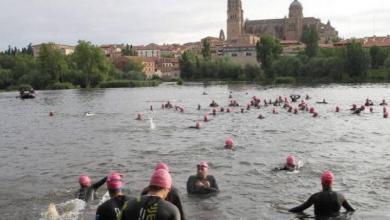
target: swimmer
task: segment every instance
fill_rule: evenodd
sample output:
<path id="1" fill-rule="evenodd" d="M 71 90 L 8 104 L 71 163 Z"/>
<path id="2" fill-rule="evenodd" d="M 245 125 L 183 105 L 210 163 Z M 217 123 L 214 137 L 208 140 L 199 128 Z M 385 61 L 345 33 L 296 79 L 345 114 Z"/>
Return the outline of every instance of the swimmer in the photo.
<path id="1" fill-rule="evenodd" d="M 224 112 L 224 108 L 222 106 L 220 109 L 220 112 Z"/>
<path id="2" fill-rule="evenodd" d="M 250 105 L 248 104 L 246 109 L 249 111 L 250 109 Z"/>
<path id="3" fill-rule="evenodd" d="M 298 114 L 298 109 L 296 107 L 294 110 L 294 114 Z"/>
<path id="4" fill-rule="evenodd" d="M 355 110 L 352 114 L 359 114 L 366 109 L 364 108 L 366 107 L 362 106 L 360 108 Z"/>
<path id="5" fill-rule="evenodd" d="M 191 126 L 188 128 L 195 129 L 200 129 L 201 127 L 200 123 L 198 122 L 197 121 L 195 126 Z"/>
<path id="6" fill-rule="evenodd" d="M 137 116 L 136 120 L 143 120 L 143 118 L 142 114 L 138 113 Z"/>
<path id="7" fill-rule="evenodd" d="M 314 119 L 316 117 L 318 117 L 318 113 L 316 112 L 314 112 L 313 115 Z"/>
<path id="8" fill-rule="evenodd" d="M 317 104 L 328 104 L 325 99 L 325 98 L 321 101 L 323 102 L 317 102 Z"/>
<path id="9" fill-rule="evenodd" d="M 351 109 L 349 110 L 354 111 L 357 109 L 357 105 L 355 104 L 353 104 Z"/>
<path id="10" fill-rule="evenodd" d="M 154 106 L 150 105 L 150 111 L 153 111 L 153 107 Z"/>
<path id="11" fill-rule="evenodd" d="M 336 108 L 335 112 L 340 112 L 340 107 L 338 106 L 336 106 Z"/>
<path id="12" fill-rule="evenodd" d="M 372 101 L 373 100 L 371 100 L 367 98 L 365 104 L 365 106 L 373 106 L 374 105 Z"/>
<path id="13" fill-rule="evenodd" d="M 210 102 L 210 107 L 218 107 L 219 106 L 213 99 L 211 103 Z"/>
<path id="14" fill-rule="evenodd" d="M 118 173 L 111 173 L 107 178 L 106 184 L 110 197 L 110 199 L 102 204 L 97 208 L 96 215 L 96 220 L 104 220 L 117 219 L 119 216 L 120 212 L 117 210 L 121 210 L 125 203 L 129 198 L 123 194 L 121 189 L 122 189 L 123 184 L 122 179 L 122 175 Z"/>
<path id="15" fill-rule="evenodd" d="M 290 95 L 290 98 L 292 102 L 297 102 L 300 98 L 302 96 L 298 95 Z"/>
<path id="16" fill-rule="evenodd" d="M 199 103 L 197 109 L 198 111 L 201 110 L 201 105 Z"/>
<path id="17" fill-rule="evenodd" d="M 244 109 L 242 107 L 241 109 L 241 113 L 244 113 Z"/>
<path id="18" fill-rule="evenodd" d="M 265 118 L 262 114 L 258 114 L 260 115 L 256 118 L 261 119 L 265 119 Z"/>
<path id="19" fill-rule="evenodd" d="M 166 200 L 172 188 L 172 178 L 169 172 L 163 169 L 157 169 L 152 175 L 149 181 L 149 185 L 147 194 L 143 196 L 136 198 L 129 199 L 125 204 L 123 209 L 118 219 L 119 220 L 135 220 L 133 219 L 142 220 L 150 220 L 154 219 L 165 220 L 181 220 L 180 212 L 176 206 Z"/>
<path id="20" fill-rule="evenodd" d="M 211 114 L 214 116 L 216 116 L 216 109 L 213 109 Z"/>
<path id="21" fill-rule="evenodd" d="M 291 113 L 293 109 L 290 105 L 288 111 L 290 113 Z"/>
<path id="22" fill-rule="evenodd" d="M 370 109 L 370 113 L 373 113 L 373 107 L 370 107 L 369 111 Z"/>
<path id="23" fill-rule="evenodd" d="M 206 114 L 204 117 L 204 121 L 203 119 L 204 122 L 209 122 L 209 120 Z"/>
<path id="24" fill-rule="evenodd" d="M 312 98 L 307 94 L 305 97 L 306 100 L 310 100 Z"/>
<path id="25" fill-rule="evenodd" d="M 292 172 L 293 171 L 297 170 L 298 168 L 298 167 L 295 157 L 291 155 L 289 155 L 286 160 L 286 162 L 283 167 L 273 169 L 276 171 L 283 170 Z"/>
<path id="26" fill-rule="evenodd" d="M 209 95 L 205 92 L 203 92 L 203 95 Z"/>
<path id="27" fill-rule="evenodd" d="M 208 169 L 209 167 L 207 163 L 208 162 L 202 161 L 197 165 L 197 174 L 195 175 L 190 176 L 187 182 L 187 190 L 188 194 L 206 194 L 215 193 L 219 192 L 219 190 L 216 180 L 213 175 L 208 175 Z"/>
<path id="28" fill-rule="evenodd" d="M 388 105 L 386 101 L 385 100 L 384 98 L 380 104 L 380 106 L 387 106 Z"/>
<path id="29" fill-rule="evenodd" d="M 228 107 L 226 111 L 228 113 L 230 113 L 231 111 Z"/>
<path id="30" fill-rule="evenodd" d="M 274 114 L 278 114 L 278 112 L 276 108 L 274 108 L 272 112 Z"/>
<path id="31" fill-rule="evenodd" d="M 91 180 L 88 176 L 84 175 L 81 175 L 80 174 L 79 179 L 80 188 L 76 195 L 76 198 L 83 200 L 87 202 L 94 200 L 94 199 L 96 196 L 96 191 L 106 182 L 107 178 L 107 177 L 102 178 L 102 179 L 97 182 L 93 184 L 91 184 Z"/>
<path id="32" fill-rule="evenodd" d="M 384 118 L 388 118 L 388 112 L 384 112 L 383 116 Z"/>
<path id="33" fill-rule="evenodd" d="M 225 144 L 224 148 L 227 149 L 233 149 L 234 147 L 234 142 L 232 138 L 228 138 L 225 142 Z"/>
<path id="34" fill-rule="evenodd" d="M 50 117 L 54 116 L 54 112 L 50 111 L 52 112 L 49 112 L 49 115 Z"/>
<path id="35" fill-rule="evenodd" d="M 312 195 L 308 200 L 301 205 L 296 207 L 289 210 L 289 212 L 298 213 L 302 212 L 314 204 L 314 213 L 317 218 L 325 218 L 333 216 L 338 215 L 342 206 L 349 212 L 354 212 L 355 210 L 347 201 L 343 195 L 339 193 L 332 190 L 332 187 L 334 179 L 334 175 L 329 171 L 327 171 L 322 174 L 321 179 L 322 187 L 322 191 Z"/>
<path id="36" fill-rule="evenodd" d="M 180 213 L 181 220 L 185 220 L 185 217 L 181 200 L 179 190 L 175 187 L 172 185 L 171 189 L 166 198 L 164 199 L 167 201 L 171 203 L 177 207 Z M 169 174 L 170 172 L 168 165 L 164 163 L 158 163 L 155 168 L 155 171 L 161 169 L 165 169 Z M 146 194 L 150 191 L 149 187 L 147 187 L 142 191 L 141 195 L 148 195 Z"/>
<path id="37" fill-rule="evenodd" d="M 309 113 L 313 114 L 315 111 L 314 107 L 312 107 L 309 109 Z"/>
<path id="38" fill-rule="evenodd" d="M 165 107 L 165 105 L 163 103 L 161 106 L 161 109 L 164 109 Z"/>

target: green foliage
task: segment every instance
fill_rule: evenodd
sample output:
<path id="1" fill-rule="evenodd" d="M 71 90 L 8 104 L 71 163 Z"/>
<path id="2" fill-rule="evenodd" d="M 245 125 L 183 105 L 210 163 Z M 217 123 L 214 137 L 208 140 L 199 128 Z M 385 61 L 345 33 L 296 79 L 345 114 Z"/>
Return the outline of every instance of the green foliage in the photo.
<path id="1" fill-rule="evenodd" d="M 369 51 L 371 59 L 371 66 L 373 69 L 377 69 L 380 67 L 382 67 L 388 55 L 386 50 L 377 46 L 374 46 L 370 48 Z"/>
<path id="2" fill-rule="evenodd" d="M 99 86 L 101 88 L 120 88 L 139 87 L 149 87 L 158 86 L 160 83 L 160 81 L 156 80 L 143 81 L 129 80 L 115 80 L 111 81 L 108 81 L 100 83 Z"/>
<path id="3" fill-rule="evenodd" d="M 314 57 L 317 55 L 319 48 L 319 44 L 318 46 L 319 41 L 319 37 L 316 29 L 312 27 L 310 27 L 305 29 L 302 38 L 302 42 L 306 44 L 305 52 L 308 57 Z"/>
<path id="4" fill-rule="evenodd" d="M 183 80 L 182 79 L 178 79 L 177 81 L 177 85 L 183 85 Z"/>
<path id="5" fill-rule="evenodd" d="M 246 76 L 245 78 L 251 81 L 263 81 L 265 80 L 265 76 L 264 73 L 260 67 L 255 65 L 251 65 L 247 64 L 244 69 L 245 76 Z"/>
<path id="6" fill-rule="evenodd" d="M 301 64 L 300 60 L 296 57 L 286 56 L 284 56 L 274 62 L 272 66 L 272 70 L 271 71 L 277 76 L 284 76 L 299 77 L 300 75 Z"/>
<path id="7" fill-rule="evenodd" d="M 84 88 L 88 88 L 97 86 L 101 82 L 107 79 L 109 75 L 110 70 L 112 67 L 108 60 L 104 55 L 103 51 L 98 47 L 93 45 L 89 42 L 83 41 L 79 41 L 79 44 L 76 46 L 75 51 L 72 55 L 71 54 L 73 66 L 76 70 L 80 70 L 83 74 L 83 80 L 79 84 Z"/>
<path id="8" fill-rule="evenodd" d="M 389 79 L 388 76 L 389 78 L 390 71 L 386 69 L 371 69 L 368 73 L 368 80 L 371 82 L 383 82 Z"/>
<path id="9" fill-rule="evenodd" d="M 268 79 L 273 79 L 274 77 L 273 72 L 269 70 L 272 66 L 273 61 L 278 58 L 282 51 L 282 47 L 278 39 L 276 39 L 270 36 L 262 36 L 260 41 L 256 44 L 257 59 L 261 64 L 262 67 L 265 72 Z"/>
<path id="10" fill-rule="evenodd" d="M 294 84 L 296 81 L 297 80 L 293 77 L 276 77 L 275 80 L 275 84 Z"/>
<path id="11" fill-rule="evenodd" d="M 68 69 L 68 65 L 66 61 L 65 55 L 62 54 L 60 50 L 56 48 L 54 44 L 42 44 L 40 48 L 39 57 L 38 56 L 38 61 L 42 74 L 49 75 L 50 77 L 50 82 L 62 82 L 63 80 L 63 76 Z"/>
<path id="12" fill-rule="evenodd" d="M 130 45 L 126 44 L 126 47 L 124 49 L 123 48 L 121 52 L 123 56 L 135 56 L 137 55 L 135 50 L 134 49 L 132 45 Z"/>
<path id="13" fill-rule="evenodd" d="M 365 79 L 367 75 L 368 67 L 369 69 L 370 58 L 368 54 L 364 49 L 360 43 L 353 42 L 347 46 L 346 51 L 346 70 L 349 75 L 350 78 L 354 80 L 360 81 Z"/>
<path id="14" fill-rule="evenodd" d="M 6 69 L 1 69 L 0 67 L 0 89 L 5 89 L 12 85 L 13 83 L 12 75 L 10 70 Z"/>
<path id="15" fill-rule="evenodd" d="M 385 59 L 384 63 L 384 67 L 390 69 L 390 53 L 389 56 Z"/>
<path id="16" fill-rule="evenodd" d="M 211 58 L 211 48 L 210 44 L 206 38 L 204 41 L 203 39 L 203 42 L 202 55 L 205 60 L 210 60 Z"/>
<path id="17" fill-rule="evenodd" d="M 62 83 L 58 82 L 53 84 L 52 84 L 47 87 L 47 89 L 54 90 L 60 90 L 73 89 L 75 88 L 73 84 L 68 82 Z"/>
<path id="18" fill-rule="evenodd" d="M 143 65 L 140 61 L 132 60 L 128 60 L 127 64 L 124 66 L 123 71 L 126 72 L 134 71 L 138 72 L 142 72 L 143 70 Z"/>

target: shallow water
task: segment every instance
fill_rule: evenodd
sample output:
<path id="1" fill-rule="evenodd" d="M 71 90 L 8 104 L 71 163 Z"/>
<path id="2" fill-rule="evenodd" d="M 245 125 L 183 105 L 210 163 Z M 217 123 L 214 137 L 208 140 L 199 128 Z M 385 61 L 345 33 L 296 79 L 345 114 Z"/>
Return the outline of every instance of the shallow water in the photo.
<path id="1" fill-rule="evenodd" d="M 286 213 L 287 209 L 299 204 L 321 188 L 319 178 L 322 171 L 330 169 L 335 173 L 336 179 L 334 189 L 343 193 L 357 210 L 351 219 L 390 219 L 390 172 L 390 119 L 382 118 L 382 107 L 374 105 L 374 113 L 364 112 L 359 116 L 350 114 L 348 110 L 353 103 L 361 105 L 368 96 L 376 103 L 384 98 L 390 101 L 390 85 L 386 84 L 340 86 L 272 88 L 243 85 L 205 87 L 201 85 L 184 86 L 164 85 L 153 88 L 51 91 L 38 91 L 37 99 L 23 101 L 15 98 L 16 93 L 0 93 L 0 177 L 0 207 L 1 219 L 39 219 L 50 203 L 63 204 L 71 200 L 78 188 L 77 179 L 79 174 L 88 174 L 96 181 L 114 170 L 125 174 L 126 192 L 131 195 L 137 195 L 148 183 L 148 179 L 156 163 L 162 161 L 170 165 L 175 185 L 182 193 L 184 208 L 189 219 L 297 219 L 296 215 Z M 238 113 L 240 108 L 235 108 L 233 113 L 219 113 L 199 130 L 187 129 L 209 112 L 208 104 L 213 100 L 222 105 L 227 106 L 229 90 L 233 92 L 233 97 L 241 104 L 246 105 L 252 96 L 270 99 L 295 93 L 311 95 L 310 105 L 317 109 L 320 117 L 314 118 L 304 111 L 294 115 L 281 108 L 278 115 L 272 115 L 272 107 L 251 110 L 244 114 Z M 195 165 L 200 160 L 210 161 L 210 173 L 216 176 L 221 192 L 218 196 L 202 198 L 187 196 L 185 186 L 188 176 L 195 173 Z M 273 168 L 281 165 L 288 154 L 293 154 L 305 164 L 300 173 L 271 172 Z M 98 200 L 82 211 L 78 219 L 93 219 Z M 160 108 L 162 102 L 168 100 L 185 108 L 185 113 Z M 236 151 L 223 150 L 224 139 L 231 136 L 239 147 Z M 145 121 L 134 120 L 138 112 L 145 112 Z M 328 101 L 328 105 L 314 104 L 324 98 Z M 337 104 L 342 108 L 340 113 L 333 112 Z M 265 116 L 264 120 L 255 119 L 260 112 Z M 95 115 L 85 117 L 87 110 Z M 196 110 L 198 103 L 203 107 L 201 111 Z M 154 114 L 148 109 L 151 104 L 154 108 Z M 48 117 L 50 111 L 54 111 L 54 117 Z M 102 186 L 100 196 L 105 193 Z M 312 214 L 312 208 L 306 212 Z M 209 95 L 202 95 L 205 90 Z"/>

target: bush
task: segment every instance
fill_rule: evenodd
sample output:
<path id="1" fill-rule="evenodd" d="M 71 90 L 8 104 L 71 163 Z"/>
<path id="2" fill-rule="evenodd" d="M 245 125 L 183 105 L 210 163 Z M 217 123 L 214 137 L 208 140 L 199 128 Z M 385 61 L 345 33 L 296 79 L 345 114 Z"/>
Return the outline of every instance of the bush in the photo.
<path id="1" fill-rule="evenodd" d="M 297 80 L 293 77 L 276 77 L 275 80 L 275 84 L 294 84 L 296 81 Z"/>
<path id="2" fill-rule="evenodd" d="M 390 72 L 385 69 L 371 69 L 368 73 L 368 78 L 370 82 L 385 82 L 388 76 L 389 73 Z"/>
<path id="3" fill-rule="evenodd" d="M 123 88 L 142 87 L 149 87 L 158 86 L 160 83 L 161 82 L 156 80 L 144 81 L 126 80 L 111 80 L 113 81 L 108 81 L 100 83 L 99 87 L 102 88 Z"/>
<path id="4" fill-rule="evenodd" d="M 75 88 L 73 84 L 68 82 L 62 83 L 58 83 L 60 82 L 56 83 L 55 83 L 48 86 L 47 89 L 54 90 L 60 90 L 73 89 Z"/>
<path id="5" fill-rule="evenodd" d="M 183 80 L 182 79 L 178 79 L 177 81 L 177 85 L 183 85 Z"/>
<path id="6" fill-rule="evenodd" d="M 32 88 L 32 86 L 28 84 L 21 84 L 17 86 L 16 85 L 17 90 L 22 91 L 30 91 Z"/>

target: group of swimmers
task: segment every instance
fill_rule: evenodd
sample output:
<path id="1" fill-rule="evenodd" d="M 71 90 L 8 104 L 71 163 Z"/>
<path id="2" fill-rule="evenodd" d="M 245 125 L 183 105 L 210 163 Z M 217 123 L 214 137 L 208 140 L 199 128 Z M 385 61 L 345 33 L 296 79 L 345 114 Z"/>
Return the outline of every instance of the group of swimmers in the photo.
<path id="1" fill-rule="evenodd" d="M 80 175 L 79 180 L 80 188 L 76 197 L 87 202 L 93 200 L 97 190 L 105 183 L 109 194 L 110 198 L 98 207 L 96 211 L 96 220 L 131 220 L 135 219 L 140 220 L 148 220 L 152 219 L 159 220 L 184 220 L 185 216 L 179 192 L 172 184 L 172 177 L 168 165 L 164 163 L 158 163 L 155 168 L 150 178 L 149 183 L 142 191 L 140 195 L 135 197 L 125 196 L 122 190 L 124 185 L 123 180 L 123 175 L 115 171 L 93 184 L 87 175 Z M 329 171 L 325 171 L 321 176 L 322 191 L 312 195 L 302 204 L 296 207 L 289 209 L 289 212 L 295 213 L 299 213 L 314 205 L 314 212 L 316 217 L 329 217 L 338 215 L 343 206 L 347 212 L 354 212 L 355 210 L 341 193 L 336 192 L 332 190 L 334 179 L 333 173 Z M 196 166 L 197 170 L 196 174 L 188 177 L 187 184 L 187 193 L 193 195 L 216 194 L 220 191 L 215 177 L 209 174 L 209 164 L 205 161 L 200 161 Z M 291 155 L 287 157 L 285 165 L 277 170 L 293 171 L 299 168 L 296 159 Z M 233 144 L 229 139 L 226 144 Z"/>
<path id="2" fill-rule="evenodd" d="M 109 194 L 110 198 L 98 207 L 96 213 L 96 220 L 131 220 L 135 219 L 140 220 L 185 220 L 185 216 L 179 192 L 172 184 L 172 177 L 168 165 L 164 163 L 158 163 L 155 167 L 155 169 L 150 178 L 148 186 L 144 188 L 139 196 L 135 197 L 125 196 L 122 190 L 123 186 L 123 175 L 117 172 L 113 172 L 95 183 L 92 183 L 90 178 L 85 175 L 79 176 L 79 180 L 80 188 L 76 196 L 77 198 L 88 202 L 94 199 L 97 190 L 105 183 Z M 196 174 L 189 177 L 187 183 L 187 193 L 196 195 L 199 194 L 215 194 L 219 192 L 219 188 L 216 179 L 208 173 L 209 166 L 206 161 L 200 161 L 197 165 L 197 170 Z"/>

